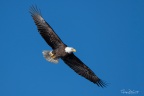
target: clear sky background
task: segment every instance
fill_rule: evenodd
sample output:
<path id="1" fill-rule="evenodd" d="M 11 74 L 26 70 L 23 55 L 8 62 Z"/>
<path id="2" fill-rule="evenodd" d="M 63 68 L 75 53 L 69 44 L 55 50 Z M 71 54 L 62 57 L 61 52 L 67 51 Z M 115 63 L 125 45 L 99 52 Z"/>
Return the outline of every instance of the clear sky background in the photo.
<path id="1" fill-rule="evenodd" d="M 0 72 L 0 96 L 129 96 L 126 92 L 133 91 L 135 95 L 133 96 L 144 96 L 144 27 L 144 0 L 1 0 L 0 3 Z M 53 64 L 48 62 L 43 58 L 42 54 L 42 50 L 51 49 L 42 38 L 39 34 L 29 12 L 30 5 L 37 5 L 46 21 L 52 26 L 55 31 L 66 44 L 73 47 L 77 49 L 76 55 L 100 77 L 103 80 L 110 84 L 105 88 L 101 88 L 80 76 L 78 75 L 71 69 L 61 60 L 60 60 L 59 64 Z M 125 90 L 125 93 L 121 93 L 121 90 Z"/>

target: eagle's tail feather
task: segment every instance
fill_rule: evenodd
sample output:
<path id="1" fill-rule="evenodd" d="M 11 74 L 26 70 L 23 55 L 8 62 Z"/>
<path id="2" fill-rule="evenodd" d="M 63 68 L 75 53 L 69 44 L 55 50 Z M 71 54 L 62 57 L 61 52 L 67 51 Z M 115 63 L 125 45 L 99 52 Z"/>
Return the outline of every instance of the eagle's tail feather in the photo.
<path id="1" fill-rule="evenodd" d="M 50 54 L 51 51 L 47 50 L 44 50 L 42 53 L 45 59 L 50 62 L 55 63 L 55 64 L 58 63 L 58 59 L 56 58 L 52 58 Z"/>

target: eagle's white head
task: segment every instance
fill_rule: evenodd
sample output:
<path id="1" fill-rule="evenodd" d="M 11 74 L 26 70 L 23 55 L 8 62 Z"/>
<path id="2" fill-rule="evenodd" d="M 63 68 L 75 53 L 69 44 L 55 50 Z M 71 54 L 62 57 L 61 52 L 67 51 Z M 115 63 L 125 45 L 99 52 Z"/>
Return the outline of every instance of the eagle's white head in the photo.
<path id="1" fill-rule="evenodd" d="M 66 47 L 65 50 L 66 54 L 67 53 L 77 52 L 75 51 L 77 50 L 71 47 Z"/>

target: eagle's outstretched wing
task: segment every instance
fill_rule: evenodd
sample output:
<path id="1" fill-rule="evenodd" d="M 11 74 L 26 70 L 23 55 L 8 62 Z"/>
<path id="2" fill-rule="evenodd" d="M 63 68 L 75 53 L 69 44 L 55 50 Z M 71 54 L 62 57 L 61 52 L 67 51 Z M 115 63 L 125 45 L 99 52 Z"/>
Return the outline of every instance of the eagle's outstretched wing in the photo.
<path id="1" fill-rule="evenodd" d="M 94 83 L 101 87 L 105 87 L 106 85 L 106 83 L 105 83 L 95 75 L 93 71 L 89 68 L 78 58 L 72 53 L 73 54 L 70 54 L 63 58 L 62 59 L 65 63 L 77 73 L 82 76 Z"/>
<path id="2" fill-rule="evenodd" d="M 48 44 L 48 45 L 52 47 L 52 49 L 56 49 L 57 48 L 62 44 L 64 43 L 62 41 L 54 31 L 50 25 L 45 21 L 41 15 L 40 11 L 36 6 L 32 6 L 29 11 L 30 12 L 32 17 L 34 21 L 37 26 L 38 30 L 39 31 L 41 35 Z"/>

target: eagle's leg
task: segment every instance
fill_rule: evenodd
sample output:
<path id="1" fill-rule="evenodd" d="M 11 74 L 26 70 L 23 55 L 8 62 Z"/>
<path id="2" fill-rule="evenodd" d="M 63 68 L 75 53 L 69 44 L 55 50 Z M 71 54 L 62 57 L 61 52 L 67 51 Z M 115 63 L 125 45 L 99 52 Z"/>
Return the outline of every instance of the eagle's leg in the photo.
<path id="1" fill-rule="evenodd" d="M 52 52 L 53 51 L 49 52 L 50 58 L 51 56 L 54 60 L 56 57 Z"/>

